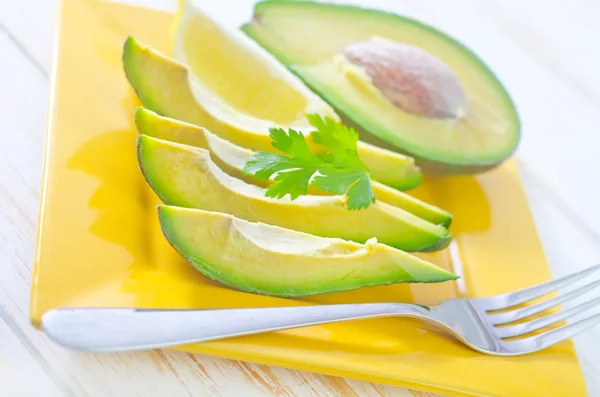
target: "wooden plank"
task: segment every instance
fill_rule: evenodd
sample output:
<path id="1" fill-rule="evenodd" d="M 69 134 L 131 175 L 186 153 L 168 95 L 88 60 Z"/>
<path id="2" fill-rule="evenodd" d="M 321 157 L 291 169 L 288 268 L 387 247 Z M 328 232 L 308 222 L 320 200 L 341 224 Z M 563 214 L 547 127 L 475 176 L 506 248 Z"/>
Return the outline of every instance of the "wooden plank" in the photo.
<path id="1" fill-rule="evenodd" d="M 523 182 L 542 243 L 551 268 L 553 277 L 558 278 L 599 263 L 600 253 L 600 246 L 594 238 L 590 236 L 588 230 L 573 222 L 570 212 L 565 213 L 564 209 L 548 196 L 546 188 L 538 181 L 530 169 L 522 165 L 520 168 Z M 600 337 L 600 327 L 597 326 L 573 338 L 590 396 L 600 396 L 600 368 L 599 364 L 600 346 L 597 342 Z M 597 290 L 562 306 L 569 307 L 598 295 Z"/>
<path id="2" fill-rule="evenodd" d="M 595 161 L 599 153 L 600 137 L 595 126 L 600 107 L 600 80 L 597 75 L 600 65 L 600 52 L 598 48 L 600 29 L 597 22 L 600 17 L 600 3 L 586 0 L 578 0 L 567 3 L 557 0 L 546 1 L 534 9 L 532 2 L 519 2 L 515 4 L 495 0 L 491 2 L 478 2 L 480 9 L 488 15 L 494 15 L 497 27 L 504 32 L 519 46 L 520 50 L 544 65 L 548 73 L 539 74 L 532 70 L 527 75 L 538 81 L 536 94 L 532 99 L 530 106 L 535 107 L 536 118 L 530 117 L 524 119 L 525 133 L 536 137 L 524 143 L 523 157 L 530 168 L 546 186 L 546 191 L 555 196 L 581 223 L 585 223 L 598 244 L 600 244 L 600 212 L 597 207 L 600 196 L 600 185 L 595 182 L 600 174 L 600 166 Z M 522 79 L 523 90 L 532 89 L 531 83 L 526 79 Z"/>
<path id="3" fill-rule="evenodd" d="M 14 38 L 17 46 L 21 46 L 24 53 L 42 70 L 49 72 L 51 60 L 52 42 L 58 7 L 60 0 L 20 0 L 16 1 L 0 1 L 0 29 L 5 31 Z M 178 0 L 129 0 L 124 2 L 151 8 L 173 11 L 177 8 Z"/>
<path id="4" fill-rule="evenodd" d="M 61 389 L 61 385 L 55 384 L 52 378 L 45 372 L 50 369 L 40 364 L 41 359 L 35 351 L 33 346 L 27 346 L 22 342 L 14 331 L 4 320 L 1 315 L 3 310 L 0 307 L 0 390 L 7 395 L 18 397 L 19 396 L 39 396 L 56 397 L 68 395 L 68 391 Z"/>
<path id="5" fill-rule="evenodd" d="M 600 17 L 600 3 L 592 0 L 574 0 L 567 3 L 561 0 L 545 0 L 542 7 L 535 1 L 521 2 L 509 4 L 501 0 L 493 0 L 479 3 L 481 12 L 492 14 L 502 29 L 518 39 L 519 44 L 545 63 L 559 78 L 575 88 L 581 96 L 600 109 L 600 81 L 597 77 L 597 71 L 600 64 L 600 52 L 597 47 L 598 37 L 597 21 Z M 561 26 L 569 29 L 556 29 Z"/>
<path id="6" fill-rule="evenodd" d="M 30 0 L 22 0 L 18 1 L 0 1 L 0 28 L 6 32 L 17 46 L 21 47 L 22 52 L 35 64 L 38 69 L 48 72 L 51 60 L 51 52 L 54 23 L 56 18 L 58 0 L 46 0 L 42 1 Z"/>

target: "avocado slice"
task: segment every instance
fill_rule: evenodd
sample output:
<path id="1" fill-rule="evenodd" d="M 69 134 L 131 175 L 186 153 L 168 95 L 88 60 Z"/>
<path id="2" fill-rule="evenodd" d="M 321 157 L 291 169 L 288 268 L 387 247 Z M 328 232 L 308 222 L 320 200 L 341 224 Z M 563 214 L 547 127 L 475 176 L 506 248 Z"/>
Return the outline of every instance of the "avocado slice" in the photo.
<path id="1" fill-rule="evenodd" d="M 190 87 L 188 68 L 145 45 L 130 36 L 125 43 L 123 53 L 123 62 L 126 75 L 142 104 L 147 108 L 163 115 L 204 127 L 221 137 L 233 143 L 250 149 L 271 152 L 277 151 L 272 146 L 268 131 L 255 131 L 247 129 L 239 124 L 217 118 L 197 101 Z M 422 175 L 415 165 L 413 158 L 363 142 L 359 142 L 358 150 L 361 160 L 366 164 L 374 178 L 387 185 L 400 190 L 407 190 L 418 186 L 422 180 Z"/>
<path id="2" fill-rule="evenodd" d="M 366 131 L 375 137 L 373 142 L 386 143 L 386 147 L 414 156 L 423 168 L 437 172 L 479 172 L 498 165 L 513 153 L 520 139 L 520 122 L 511 98 L 491 70 L 466 47 L 440 31 L 411 19 L 387 12 L 346 5 L 319 3 L 308 1 L 269 1 L 256 4 L 252 21 L 242 27 L 243 31 L 273 54 L 343 116 L 357 126 L 361 133 Z"/>
<path id="3" fill-rule="evenodd" d="M 160 139 L 205 149 L 210 152 L 211 159 L 217 166 L 228 174 L 252 184 L 267 187 L 269 183 L 255 178 L 242 172 L 245 165 L 255 152 L 251 150 L 236 145 L 213 134 L 205 128 L 170 118 L 161 116 L 154 112 L 142 107 L 138 107 L 135 112 L 135 124 L 140 134 Z"/>
<path id="4" fill-rule="evenodd" d="M 336 237 L 363 243 L 374 237 L 380 242 L 405 251 L 429 251 L 441 249 L 448 245 L 452 236 L 445 227 L 428 222 L 406 211 L 382 202 L 378 202 L 361 211 L 347 211 L 344 196 L 302 196 L 293 201 L 288 197 L 277 199 L 265 197 L 265 189 L 257 186 L 248 184 L 225 173 L 213 163 L 207 150 L 141 135 L 138 139 L 138 160 L 143 174 L 149 184 L 165 204 L 228 213 L 249 221 L 266 223 L 305 232 L 324 237 Z"/>
<path id="5" fill-rule="evenodd" d="M 201 127 L 173 119 L 161 116 L 156 113 L 142 107 L 137 107 L 135 115 L 135 122 L 140 134 L 209 150 L 212 160 L 223 170 L 230 175 L 243 180 L 249 183 L 267 187 L 271 182 L 264 182 L 242 172 L 243 167 L 254 153 L 253 151 L 240 147 L 218 137 Z M 407 194 L 377 182 L 372 182 L 372 188 L 377 200 L 396 206 L 432 223 L 441 225 L 448 228 L 453 218 L 452 214 L 440 208 L 422 201 Z"/>
<path id="6" fill-rule="evenodd" d="M 224 213 L 182 208 L 162 205 L 158 207 L 161 228 L 167 240 L 187 261 L 206 276 L 239 290 L 268 295 L 295 297 L 350 290 L 363 287 L 406 282 L 412 283 L 417 282 L 427 283 L 448 281 L 459 277 L 430 263 L 404 252 L 373 241 L 361 244 L 336 238 L 325 238 L 261 223 L 249 222 Z"/>

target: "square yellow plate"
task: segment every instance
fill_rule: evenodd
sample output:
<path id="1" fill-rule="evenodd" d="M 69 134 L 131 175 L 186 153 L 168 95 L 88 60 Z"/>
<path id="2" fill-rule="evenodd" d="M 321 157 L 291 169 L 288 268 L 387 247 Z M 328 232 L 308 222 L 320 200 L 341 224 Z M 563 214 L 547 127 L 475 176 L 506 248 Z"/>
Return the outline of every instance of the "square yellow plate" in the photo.
<path id="1" fill-rule="evenodd" d="M 456 296 L 486 296 L 521 288 L 549 279 L 549 272 L 514 164 L 510 162 L 496 170 L 476 177 L 466 176 L 432 180 L 417 191 L 419 195 L 455 213 L 455 242 L 449 250 L 426 256 L 431 260 L 462 275 L 461 280 L 437 285 L 401 285 L 370 288 L 297 300 L 274 298 L 238 292 L 204 278 L 175 253 L 160 234 L 154 206 L 159 203 L 142 178 L 136 162 L 133 111 L 138 103 L 122 71 L 121 52 L 124 39 L 130 34 L 165 51 L 172 16 L 150 10 L 90 0 L 64 0 L 55 50 L 43 188 L 31 306 L 31 322 L 38 327 L 42 314 L 52 308 L 69 306 L 163 308 L 202 308 L 394 301 L 430 304 Z M 478 354 L 448 337 L 402 319 L 390 318 L 342 323 L 246 337 L 183 347 L 183 350 L 386 383 L 457 396 L 586 396 L 581 370 L 570 341 L 537 354 L 515 358 L 500 358 Z"/>

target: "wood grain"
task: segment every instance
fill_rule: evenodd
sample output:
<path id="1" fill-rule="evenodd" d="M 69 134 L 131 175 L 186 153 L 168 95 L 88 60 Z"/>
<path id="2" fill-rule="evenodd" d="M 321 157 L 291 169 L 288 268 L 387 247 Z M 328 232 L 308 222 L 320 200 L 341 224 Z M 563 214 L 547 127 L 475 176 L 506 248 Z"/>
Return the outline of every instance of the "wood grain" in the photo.
<path id="1" fill-rule="evenodd" d="M 51 48 L 51 35 L 57 1 L 44 0 L 0 1 L 0 116 L 3 121 L 0 131 L 0 285 L 0 389 L 18 396 L 123 396 L 181 396 L 194 395 L 229 396 L 430 396 L 429 394 L 381 385 L 235 361 L 169 351 L 98 355 L 73 353 L 57 347 L 29 325 L 27 313 L 40 185 Z M 423 20 L 451 33 L 476 50 L 502 77 L 521 110 L 525 136 L 520 150 L 521 168 L 532 210 L 555 277 L 598 262 L 600 258 L 600 185 L 589 182 L 598 180 L 600 169 L 596 162 L 600 141 L 596 121 L 600 107 L 600 53 L 597 49 L 600 31 L 597 25 L 600 9 L 596 1 L 576 0 L 567 4 L 556 0 L 539 0 L 508 4 L 499 0 L 481 2 L 474 0 L 430 3 L 398 0 L 393 4 L 400 12 Z M 590 395 L 600 397 L 600 348 L 597 343 L 600 331 L 596 329 L 575 339 Z M 171 10 L 176 4 L 175 0 L 135 1 Z M 389 7 L 391 1 L 372 1 L 373 6 Z M 239 1 L 246 8 L 252 1 Z"/>
<path id="2" fill-rule="evenodd" d="M 37 352 L 33 346 L 23 344 L 19 338 L 20 330 L 11 328 L 5 320 L 0 307 L 0 357 L 0 390 L 12 396 L 39 396 L 58 397 L 63 396 L 69 392 L 61 386 L 54 383 L 53 376 L 49 375 L 40 363 L 40 359 Z M 5 360 L 9 356 L 11 360 Z M 30 381 L 35 378 L 34 382 Z"/>

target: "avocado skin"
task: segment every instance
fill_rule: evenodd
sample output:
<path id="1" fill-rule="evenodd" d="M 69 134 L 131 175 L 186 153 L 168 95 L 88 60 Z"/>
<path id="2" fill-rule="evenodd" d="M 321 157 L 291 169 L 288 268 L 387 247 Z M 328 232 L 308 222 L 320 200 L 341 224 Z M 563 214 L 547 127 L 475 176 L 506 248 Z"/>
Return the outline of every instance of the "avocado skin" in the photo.
<path id="1" fill-rule="evenodd" d="M 337 110 L 344 124 L 351 126 L 359 133 L 360 139 L 375 146 L 383 148 L 413 157 L 415 159 L 415 163 L 423 172 L 423 178 L 427 175 L 465 175 L 481 173 L 495 169 L 511 158 L 512 154 L 508 157 L 495 163 L 487 164 L 453 164 L 417 155 L 404 150 L 370 133 L 358 125 L 341 112 Z M 298 0 L 301 1 L 309 1 L 307 0 Z"/>
<path id="2" fill-rule="evenodd" d="M 442 250 L 448 247 L 452 241 L 453 239 L 453 233 L 447 233 L 447 234 L 443 236 L 439 239 L 437 243 L 430 246 L 421 250 L 420 252 L 433 252 Z"/>
<path id="3" fill-rule="evenodd" d="M 472 174 L 485 172 L 494 169 L 509 159 L 519 146 L 521 135 L 521 122 L 513 100 L 501 82 L 491 70 L 479 57 L 463 44 L 439 30 L 415 20 L 394 13 L 344 4 L 335 4 L 305 0 L 265 0 L 255 3 L 253 20 L 241 26 L 241 30 L 277 58 L 291 71 L 304 81 L 307 86 L 331 105 L 340 116 L 344 123 L 354 127 L 360 134 L 362 140 L 377 146 L 415 158 L 415 162 L 424 173 L 441 175 L 456 174 Z M 354 113 L 352 108 L 332 99 L 321 87 L 313 83 L 294 67 L 298 60 L 288 51 L 282 51 L 263 38 L 258 29 L 262 29 L 261 21 L 262 15 L 269 7 L 292 6 L 300 5 L 301 7 L 326 8 L 331 7 L 343 12 L 367 14 L 387 19 L 396 19 L 404 23 L 421 28 L 444 39 L 453 45 L 467 51 L 474 62 L 478 63 L 485 72 L 488 79 L 492 82 L 511 105 L 513 127 L 515 131 L 511 147 L 503 155 L 491 160 L 484 160 L 468 161 L 464 158 L 457 161 L 432 157 L 422 150 L 418 152 L 405 149 L 402 145 L 394 143 L 391 137 L 388 142 L 383 136 L 378 136 L 367 123 L 356 123 L 360 118 Z M 269 35 L 278 36 L 276 31 L 270 30 Z M 309 54 L 302 53 L 307 59 L 311 59 Z M 291 43 L 285 42 L 287 47 L 292 48 Z M 295 52 L 302 52 L 296 48 Z"/>

